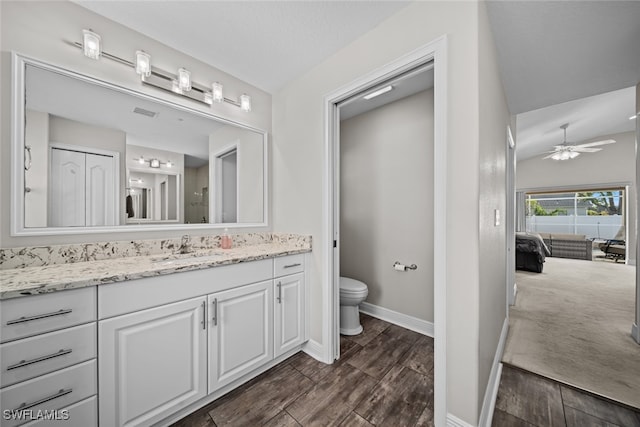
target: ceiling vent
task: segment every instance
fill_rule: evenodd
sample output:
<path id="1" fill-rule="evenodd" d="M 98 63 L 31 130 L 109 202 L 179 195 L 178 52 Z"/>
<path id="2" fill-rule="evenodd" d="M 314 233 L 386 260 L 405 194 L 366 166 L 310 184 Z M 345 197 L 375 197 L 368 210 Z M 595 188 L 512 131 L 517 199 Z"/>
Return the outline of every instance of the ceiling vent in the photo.
<path id="1" fill-rule="evenodd" d="M 135 107 L 133 111 L 135 113 L 143 115 L 151 118 L 155 118 L 158 114 L 157 112 L 150 111 L 139 107 Z"/>

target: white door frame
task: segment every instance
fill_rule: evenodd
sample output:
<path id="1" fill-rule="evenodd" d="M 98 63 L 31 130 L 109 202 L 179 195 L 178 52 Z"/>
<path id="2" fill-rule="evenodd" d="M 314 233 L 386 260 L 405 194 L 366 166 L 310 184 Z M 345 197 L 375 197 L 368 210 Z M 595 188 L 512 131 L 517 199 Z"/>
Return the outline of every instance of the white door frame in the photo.
<path id="1" fill-rule="evenodd" d="M 323 277 L 323 290 L 322 357 L 325 362 L 332 363 L 338 355 L 339 341 L 339 261 L 336 256 L 340 248 L 334 248 L 334 241 L 339 241 L 338 229 L 339 225 L 336 215 L 337 202 L 335 199 L 339 168 L 339 120 L 337 104 L 390 78 L 417 67 L 434 59 L 434 247 L 439 248 L 434 253 L 434 392 L 434 420 L 436 426 L 445 426 L 447 414 L 446 349 L 446 212 L 447 190 L 446 186 L 447 162 L 447 39 L 446 34 L 384 66 L 364 75 L 326 95 L 323 100 L 324 106 L 325 152 L 323 186 L 323 237 L 321 246 L 324 250 Z"/>
<path id="2" fill-rule="evenodd" d="M 506 166 L 506 230 L 507 248 L 506 253 L 506 262 L 507 270 L 506 275 L 507 281 L 506 285 L 507 289 L 507 318 L 509 313 L 509 306 L 514 305 L 516 293 L 517 292 L 515 278 L 515 231 L 516 209 L 516 187 L 515 183 L 516 177 L 516 156 L 515 141 L 512 133 L 511 126 L 507 126 L 507 142 L 506 153 L 507 153 Z"/>

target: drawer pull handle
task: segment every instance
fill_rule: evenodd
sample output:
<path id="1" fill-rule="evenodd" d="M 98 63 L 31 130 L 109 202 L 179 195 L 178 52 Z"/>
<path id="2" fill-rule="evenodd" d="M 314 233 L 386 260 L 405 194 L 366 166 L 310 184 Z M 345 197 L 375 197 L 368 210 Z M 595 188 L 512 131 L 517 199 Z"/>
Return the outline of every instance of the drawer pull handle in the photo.
<path id="1" fill-rule="evenodd" d="M 72 349 L 60 349 L 58 352 L 44 356 L 43 356 L 29 360 L 22 360 L 18 363 L 7 367 L 7 370 L 11 370 L 19 368 L 36 363 L 44 361 L 65 355 L 72 353 Z"/>
<path id="2" fill-rule="evenodd" d="M 289 268 L 301 266 L 301 263 L 296 263 L 292 264 L 286 265 L 282 268 Z"/>
<path id="3" fill-rule="evenodd" d="M 277 300 L 281 305 L 282 301 L 282 286 L 281 282 L 278 282 L 277 286 L 278 290 Z"/>
<path id="4" fill-rule="evenodd" d="M 217 326 L 218 318 L 217 320 L 218 314 L 218 309 L 217 298 L 214 298 L 213 305 L 214 313 L 212 319 L 214 327 L 215 326 Z"/>
<path id="5" fill-rule="evenodd" d="M 206 328 L 206 301 L 203 301 L 202 304 L 203 315 L 202 316 L 202 327 L 204 331 Z"/>
<path id="6" fill-rule="evenodd" d="M 39 405 L 46 402 L 53 400 L 66 395 L 72 393 L 72 388 L 67 389 L 61 389 L 55 394 L 44 398 L 34 402 L 29 403 L 25 402 L 23 403 L 14 410 L 18 411 L 21 410 L 25 410 Z"/>
<path id="7" fill-rule="evenodd" d="M 61 309 L 61 310 L 54 312 L 38 315 L 26 317 L 24 316 L 14 320 L 7 321 L 7 325 L 17 324 L 46 318 L 63 315 L 67 314 L 72 313 L 72 309 Z"/>

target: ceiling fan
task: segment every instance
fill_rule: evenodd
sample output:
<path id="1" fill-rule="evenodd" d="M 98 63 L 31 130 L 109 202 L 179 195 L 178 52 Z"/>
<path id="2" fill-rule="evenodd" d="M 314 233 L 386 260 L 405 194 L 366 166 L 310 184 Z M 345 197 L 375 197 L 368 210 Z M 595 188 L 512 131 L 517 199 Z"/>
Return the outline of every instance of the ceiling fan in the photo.
<path id="1" fill-rule="evenodd" d="M 567 160 L 572 159 L 583 153 L 590 153 L 602 150 L 602 148 L 593 148 L 597 146 L 611 144 L 616 142 L 615 140 L 611 139 L 576 145 L 567 144 L 566 135 L 566 131 L 569 125 L 570 124 L 566 123 L 559 127 L 564 130 L 564 140 L 562 144 L 554 146 L 554 150 L 546 153 L 552 153 L 543 158 L 545 159 L 550 158 L 554 160 Z"/>

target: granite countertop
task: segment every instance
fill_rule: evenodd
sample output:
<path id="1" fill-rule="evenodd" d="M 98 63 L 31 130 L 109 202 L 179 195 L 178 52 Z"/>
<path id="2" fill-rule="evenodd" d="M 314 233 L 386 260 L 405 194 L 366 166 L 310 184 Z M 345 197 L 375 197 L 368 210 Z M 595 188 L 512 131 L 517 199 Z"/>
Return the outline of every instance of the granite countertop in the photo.
<path id="1" fill-rule="evenodd" d="M 90 261 L 0 270 L 0 299 L 5 299 L 53 292 L 57 291 L 111 283 L 226 265 L 300 253 L 310 252 L 311 248 L 287 242 L 272 242 L 243 246 L 225 250 L 219 248 L 198 250 L 188 254 L 173 254 L 169 253 L 144 256 L 136 256 Z"/>

